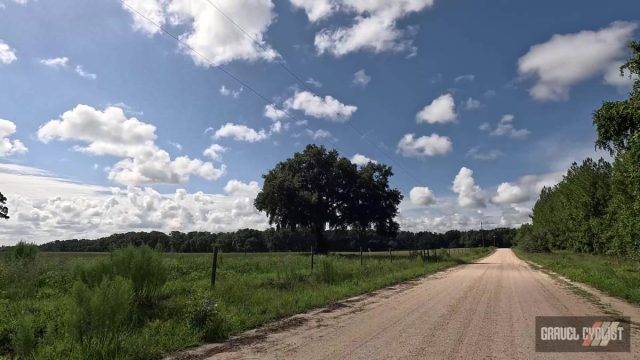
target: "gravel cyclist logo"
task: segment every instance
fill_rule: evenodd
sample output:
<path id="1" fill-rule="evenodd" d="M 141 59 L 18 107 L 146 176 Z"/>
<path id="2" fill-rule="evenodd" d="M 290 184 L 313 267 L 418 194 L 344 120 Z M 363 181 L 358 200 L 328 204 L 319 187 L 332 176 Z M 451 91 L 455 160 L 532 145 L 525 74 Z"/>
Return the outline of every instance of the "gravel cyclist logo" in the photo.
<path id="1" fill-rule="evenodd" d="M 626 317 L 569 316 L 538 316 L 536 320 L 536 352 L 630 352 L 630 318 Z"/>

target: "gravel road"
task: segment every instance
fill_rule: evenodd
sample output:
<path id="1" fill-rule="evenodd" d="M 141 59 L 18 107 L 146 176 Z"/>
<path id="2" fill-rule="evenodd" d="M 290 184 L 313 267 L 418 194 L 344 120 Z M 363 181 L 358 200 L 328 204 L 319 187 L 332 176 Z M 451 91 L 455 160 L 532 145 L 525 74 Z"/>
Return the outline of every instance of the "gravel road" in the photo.
<path id="1" fill-rule="evenodd" d="M 602 303 L 606 301 L 597 297 L 580 295 L 562 280 L 539 271 L 517 258 L 510 249 L 498 249 L 495 253 L 473 264 L 461 266 L 423 278 L 338 303 L 326 308 L 295 316 L 263 328 L 247 332 L 227 343 L 206 345 L 189 353 L 189 358 L 234 359 L 511 359 L 640 359 L 639 335 L 637 325 L 632 334 L 632 353 L 602 354 L 593 353 L 565 354 L 535 353 L 534 348 L 534 331 L 535 315 L 602 315 L 603 311 L 618 311 L 638 322 L 640 318 L 640 308 L 626 304 L 622 311 L 611 305 L 605 310 Z"/>

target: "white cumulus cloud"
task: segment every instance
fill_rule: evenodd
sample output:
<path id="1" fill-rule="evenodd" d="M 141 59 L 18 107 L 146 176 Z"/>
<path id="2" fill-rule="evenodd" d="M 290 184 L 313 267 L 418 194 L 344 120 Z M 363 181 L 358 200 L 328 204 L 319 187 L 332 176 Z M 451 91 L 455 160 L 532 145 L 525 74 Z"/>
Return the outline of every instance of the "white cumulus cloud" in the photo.
<path id="1" fill-rule="evenodd" d="M 434 204 L 436 201 L 435 195 L 433 193 L 428 187 L 413 187 L 410 192 L 410 200 L 414 205 L 418 205 L 423 206 Z"/>
<path id="2" fill-rule="evenodd" d="M 417 113 L 416 118 L 418 123 L 425 122 L 431 124 L 442 123 L 440 124 L 455 122 L 457 118 L 457 115 L 455 109 L 455 103 L 452 94 L 443 94 L 424 107 L 421 111 Z"/>
<path id="3" fill-rule="evenodd" d="M 296 8 L 303 9 L 305 12 L 310 22 L 316 22 L 321 20 L 329 16 L 334 13 L 337 9 L 336 1 L 332 0 L 290 0 L 291 4 Z"/>
<path id="4" fill-rule="evenodd" d="M 164 26 L 167 21 L 165 9 L 167 2 L 163 0 L 131 0 L 126 2 L 132 7 L 128 7 L 123 4 L 123 9 L 130 13 L 133 18 L 133 26 L 134 30 L 142 32 L 148 35 L 153 35 L 162 31 L 157 26 Z"/>
<path id="5" fill-rule="evenodd" d="M 17 128 L 15 124 L 11 121 L 3 119 L 0 119 L 0 157 L 4 157 L 9 156 L 16 154 L 23 154 L 28 151 L 27 147 L 19 140 L 15 139 L 15 141 L 9 138 L 15 133 Z"/>
<path id="6" fill-rule="evenodd" d="M 357 110 L 357 106 L 347 105 L 328 95 L 323 98 L 308 91 L 301 91 L 294 94 L 295 95 L 285 101 L 285 107 L 297 110 L 302 111 L 305 115 L 337 122 L 347 122 Z"/>
<path id="7" fill-rule="evenodd" d="M 1 39 L 0 40 L 0 63 L 7 65 L 17 60 L 17 58 L 16 51 L 12 48 L 5 42 Z"/>
<path id="8" fill-rule="evenodd" d="M 279 109 L 279 108 L 272 104 L 265 105 L 264 116 L 274 121 L 280 120 L 286 117 L 287 117 L 287 113 L 283 110 Z"/>
<path id="9" fill-rule="evenodd" d="M 449 152 L 453 149 L 452 141 L 449 137 L 432 134 L 428 136 L 421 136 L 416 139 L 415 134 L 405 134 L 399 142 L 397 146 L 397 152 L 408 157 L 425 157 L 430 156 L 443 155 Z"/>
<path id="10" fill-rule="evenodd" d="M 159 148 L 155 143 L 156 137 L 155 126 L 141 121 L 134 117 L 127 118 L 122 108 L 114 107 L 107 107 L 103 112 L 90 106 L 79 104 L 73 109 L 62 114 L 59 119 L 51 120 L 40 127 L 37 134 L 40 141 L 46 143 L 54 140 L 82 142 L 85 146 L 75 145 L 74 150 L 95 155 L 107 155 L 123 158 L 109 168 L 109 179 L 121 184 L 133 185 L 163 183 L 183 183 L 189 180 L 191 175 L 196 175 L 209 180 L 216 180 L 225 174 L 225 166 L 216 169 L 211 163 L 183 156 L 171 159 L 167 151 Z"/>
<path id="11" fill-rule="evenodd" d="M 543 188 L 543 187 L 556 185 L 561 179 L 564 173 L 558 172 L 539 175 L 527 175 L 520 177 L 517 181 L 512 183 L 506 182 L 501 183 L 496 189 L 496 193 L 492 198 L 492 202 L 499 204 L 520 204 L 537 198 Z"/>
<path id="12" fill-rule="evenodd" d="M 452 191 L 458 195 L 458 205 L 463 208 L 476 208 L 485 207 L 486 204 L 482 189 L 477 185 L 475 183 L 473 176 L 473 171 L 465 167 L 462 167 L 454 179 L 452 186 Z"/>
<path id="13" fill-rule="evenodd" d="M 203 155 L 208 157 L 213 160 L 220 161 L 221 159 L 222 153 L 226 152 L 228 148 L 226 148 L 221 145 L 217 144 L 213 144 L 208 147 L 208 148 L 204 150 Z"/>
<path id="14" fill-rule="evenodd" d="M 631 40 L 638 24 L 622 21 L 617 21 L 604 28 L 595 31 L 587 30 L 575 33 L 562 35 L 558 34 L 554 35 L 546 42 L 532 46 L 526 54 L 518 60 L 518 71 L 521 76 L 535 78 L 535 83 L 529 92 L 535 99 L 543 101 L 556 101 L 568 99 L 570 87 L 595 76 L 604 76 L 614 64 L 624 57 L 626 44 Z"/>
<path id="15" fill-rule="evenodd" d="M 371 162 L 375 164 L 377 161 L 371 159 L 364 155 L 357 153 L 349 160 L 354 164 L 358 165 L 359 166 L 364 166 Z"/>
<path id="16" fill-rule="evenodd" d="M 520 186 L 512 184 L 506 182 L 500 184 L 497 189 L 497 194 L 491 199 L 495 203 L 503 204 L 518 203 L 523 202 L 528 200 L 529 196 Z"/>
<path id="17" fill-rule="evenodd" d="M 265 42 L 265 34 L 275 18 L 274 5 L 271 0 L 216 0 L 216 5 L 222 13 L 205 1 L 177 0 L 135 0 L 126 2 L 132 7 L 123 6 L 132 16 L 134 29 L 149 35 L 155 35 L 162 31 L 156 26 L 151 24 L 149 20 L 160 26 L 166 27 L 171 26 L 178 30 L 187 29 L 178 37 L 194 51 L 184 47 L 183 50 L 190 55 L 196 64 L 204 66 L 216 66 L 228 63 L 235 60 L 253 61 L 262 59 L 270 61 L 278 58 L 278 53 Z M 232 19 L 240 27 L 251 36 L 248 36 L 231 23 L 228 18 Z M 140 16 L 136 11 L 144 15 Z"/>
<path id="18" fill-rule="evenodd" d="M 233 138 L 234 140 L 241 141 L 250 142 L 252 143 L 261 141 L 267 138 L 268 134 L 263 130 L 257 131 L 244 125 L 242 125 L 231 123 L 227 123 L 220 127 L 214 134 L 214 138 Z"/>
<path id="19" fill-rule="evenodd" d="M 412 40 L 412 36 L 415 28 L 411 27 L 404 29 L 398 28 L 398 22 L 410 14 L 419 12 L 433 5 L 434 0 L 406 0 L 384 1 L 358 0 L 336 0 L 338 11 L 355 16 L 350 25 L 325 28 L 316 34 L 314 42 L 318 54 L 328 53 L 336 57 L 340 57 L 353 52 L 364 51 L 370 51 L 376 53 L 391 51 L 415 54 L 416 50 Z"/>

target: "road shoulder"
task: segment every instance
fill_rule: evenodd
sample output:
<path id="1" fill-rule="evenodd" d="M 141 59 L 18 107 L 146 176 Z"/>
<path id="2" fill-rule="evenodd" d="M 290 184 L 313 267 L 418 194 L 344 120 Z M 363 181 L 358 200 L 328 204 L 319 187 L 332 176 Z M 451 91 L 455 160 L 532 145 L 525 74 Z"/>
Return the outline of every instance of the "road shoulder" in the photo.
<path id="1" fill-rule="evenodd" d="M 627 316 L 631 318 L 632 326 L 635 333 L 640 334 L 640 307 L 625 300 L 607 294 L 589 285 L 572 280 L 532 261 L 518 257 L 521 260 L 527 264 L 531 269 L 539 271 L 546 275 L 559 285 L 568 289 L 594 305 L 604 313 L 613 316 Z"/>

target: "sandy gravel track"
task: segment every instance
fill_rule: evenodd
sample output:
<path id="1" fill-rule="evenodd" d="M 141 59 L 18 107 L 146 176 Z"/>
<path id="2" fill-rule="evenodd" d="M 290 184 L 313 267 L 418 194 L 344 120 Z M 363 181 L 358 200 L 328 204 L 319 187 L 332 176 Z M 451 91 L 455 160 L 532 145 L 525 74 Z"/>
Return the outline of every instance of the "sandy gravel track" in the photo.
<path id="1" fill-rule="evenodd" d="M 586 298 L 571 290 L 564 281 L 535 269 L 516 257 L 510 249 L 500 249 L 477 263 L 461 266 L 414 281 L 348 300 L 330 307 L 295 316 L 263 328 L 247 332 L 227 343 L 205 345 L 180 358 L 243 359 L 640 359 L 639 334 L 636 326 L 632 335 L 632 353 L 620 354 L 546 354 L 534 352 L 534 320 L 537 315 L 603 315 L 603 308 L 595 298 Z M 640 322 L 640 310 L 634 306 L 627 306 L 619 312 L 632 317 L 632 321 Z M 606 311 L 616 311 L 615 307 Z"/>

